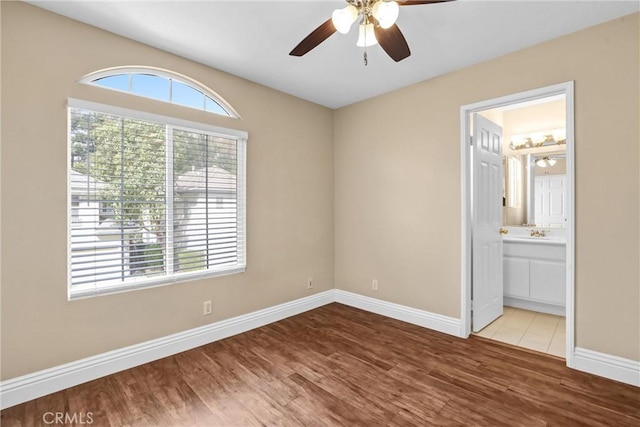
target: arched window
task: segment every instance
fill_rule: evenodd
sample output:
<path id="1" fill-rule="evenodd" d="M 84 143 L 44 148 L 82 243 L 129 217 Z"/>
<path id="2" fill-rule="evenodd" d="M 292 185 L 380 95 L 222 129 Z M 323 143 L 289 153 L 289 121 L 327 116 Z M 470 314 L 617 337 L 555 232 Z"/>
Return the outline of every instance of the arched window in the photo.
<path id="1" fill-rule="evenodd" d="M 167 102 L 233 118 L 239 118 L 237 112 L 223 99 L 207 86 L 185 76 L 170 71 L 157 68 L 136 66 L 137 67 L 116 67 L 94 72 L 82 77 L 79 82 L 118 91 L 126 92 L 135 95 Z"/>

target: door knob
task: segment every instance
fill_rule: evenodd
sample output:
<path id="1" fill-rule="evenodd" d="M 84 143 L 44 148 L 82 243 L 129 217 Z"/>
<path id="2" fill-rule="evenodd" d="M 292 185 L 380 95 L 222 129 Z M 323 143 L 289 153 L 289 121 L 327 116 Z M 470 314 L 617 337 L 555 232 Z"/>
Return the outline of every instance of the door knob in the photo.
<path id="1" fill-rule="evenodd" d="M 504 228 L 501 228 L 500 231 L 499 231 L 501 235 L 505 235 L 509 233 L 509 230 Z"/>

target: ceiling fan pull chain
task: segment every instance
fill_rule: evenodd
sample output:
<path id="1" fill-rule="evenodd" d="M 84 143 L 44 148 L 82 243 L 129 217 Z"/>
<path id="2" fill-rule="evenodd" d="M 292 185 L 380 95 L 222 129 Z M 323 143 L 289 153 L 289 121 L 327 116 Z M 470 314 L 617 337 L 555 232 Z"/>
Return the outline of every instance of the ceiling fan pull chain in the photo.
<path id="1" fill-rule="evenodd" d="M 365 68 L 368 64 L 367 47 L 367 33 L 365 30 L 364 35 L 364 52 L 363 56 L 364 64 Z M 366 24 L 364 25 L 368 24 L 368 20 L 366 14 L 363 21 Z"/>

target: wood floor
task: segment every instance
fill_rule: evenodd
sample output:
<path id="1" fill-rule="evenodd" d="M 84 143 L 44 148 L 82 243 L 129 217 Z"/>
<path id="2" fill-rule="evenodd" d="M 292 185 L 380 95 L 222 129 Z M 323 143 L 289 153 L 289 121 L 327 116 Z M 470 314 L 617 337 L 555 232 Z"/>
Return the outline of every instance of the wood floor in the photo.
<path id="1" fill-rule="evenodd" d="M 2 411 L 2 427 L 43 425 L 52 419 L 48 412 L 62 412 L 86 421 L 89 412 L 93 426 L 339 426 L 483 425 L 492 426 L 570 426 L 581 425 L 640 426 L 640 389 L 566 368 L 562 359 L 475 337 L 464 340 L 334 303 L 258 329 L 43 397 Z"/>

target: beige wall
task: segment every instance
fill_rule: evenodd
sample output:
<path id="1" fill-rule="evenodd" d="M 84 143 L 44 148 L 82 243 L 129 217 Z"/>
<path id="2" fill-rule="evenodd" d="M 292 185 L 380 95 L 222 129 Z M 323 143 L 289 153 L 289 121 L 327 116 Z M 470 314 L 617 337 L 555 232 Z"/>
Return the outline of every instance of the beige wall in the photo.
<path id="1" fill-rule="evenodd" d="M 315 293 L 333 288 L 333 158 L 331 110 L 316 105 L 19 2 L 2 2 L 2 249 L 2 380 L 274 305 L 311 294 L 306 289 L 306 277 L 314 277 Z M 248 185 L 247 204 L 248 265 L 246 273 L 70 302 L 66 301 L 66 285 L 66 98 L 75 97 L 249 131 L 247 170 Z M 237 109 L 243 120 L 231 119 L 74 83 L 77 78 L 89 72 L 112 66 L 141 64 L 165 68 L 190 76 L 214 89 Z M 213 299 L 214 315 L 202 317 L 202 301 Z"/>
<path id="2" fill-rule="evenodd" d="M 461 203 L 459 123 L 460 106 L 472 103 L 571 80 L 575 81 L 576 169 L 576 342 L 579 347 L 640 361 L 640 307 L 639 146 L 639 14 L 634 14 L 471 67 L 338 110 L 334 113 L 335 197 L 335 283 L 338 288 L 453 317 L 460 318 L 460 219 Z M 610 156 L 601 157 L 603 140 L 616 145 Z M 379 292 L 371 291 L 372 278 L 379 279 Z M 596 169 L 604 172 L 596 175 L 589 172 Z"/>
<path id="3" fill-rule="evenodd" d="M 0 309 L 2 305 L 2 288 L 1 284 L 2 270 L 2 203 L 1 190 L 0 193 Z M 2 135 L 1 130 L 2 126 L 0 122 L 0 191 L 2 187 Z M 0 28 L 0 82 L 2 81 L 2 32 Z M 2 116 L 2 87 L 1 82 L 0 85 L 0 119 Z M 0 344 L 1 342 L 2 318 L 0 314 Z M 1 350 L 0 353 L 0 376 L 1 378 L 2 357 Z M 2 21 L 2 7 L 0 7 L 0 25 Z"/>

